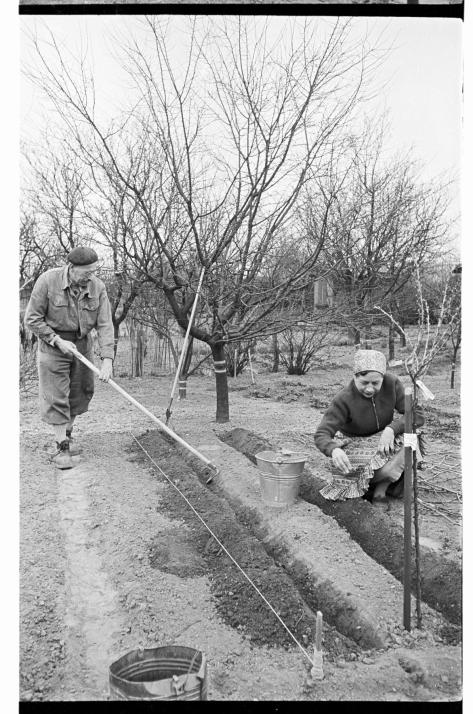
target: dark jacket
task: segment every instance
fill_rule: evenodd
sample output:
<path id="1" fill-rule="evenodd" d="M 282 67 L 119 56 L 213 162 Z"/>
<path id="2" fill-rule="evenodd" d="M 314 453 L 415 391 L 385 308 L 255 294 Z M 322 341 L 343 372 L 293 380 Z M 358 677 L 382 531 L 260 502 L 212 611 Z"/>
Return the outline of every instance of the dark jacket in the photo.
<path id="1" fill-rule="evenodd" d="M 404 387 L 400 379 L 396 375 L 386 372 L 381 389 L 373 398 L 366 398 L 357 390 L 353 378 L 345 388 L 338 392 L 323 417 L 314 437 L 317 448 L 327 456 L 331 456 L 333 449 L 340 445 L 332 439 L 338 430 L 349 435 L 368 436 L 378 432 L 389 426 L 393 429 L 395 436 L 404 433 Z M 421 427 L 424 422 L 422 410 L 418 407 L 415 412 L 415 425 Z M 394 418 L 394 411 L 400 415 Z"/>
<path id="2" fill-rule="evenodd" d="M 68 266 L 47 270 L 36 280 L 26 311 L 24 320 L 26 327 L 38 337 L 49 343 L 56 332 L 77 332 L 79 337 L 86 337 L 94 327 L 97 331 L 102 358 L 114 358 L 114 333 L 110 306 L 104 283 L 95 276 L 90 278 L 87 285 L 76 301 L 71 293 Z"/>

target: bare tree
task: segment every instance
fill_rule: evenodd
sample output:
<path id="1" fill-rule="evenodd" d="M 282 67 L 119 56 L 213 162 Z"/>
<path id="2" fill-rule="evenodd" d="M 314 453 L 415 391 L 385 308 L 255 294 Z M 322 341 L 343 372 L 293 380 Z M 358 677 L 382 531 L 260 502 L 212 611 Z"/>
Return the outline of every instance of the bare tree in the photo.
<path id="1" fill-rule="evenodd" d="M 205 267 L 202 306 L 190 334 L 209 345 L 214 359 L 217 397 L 217 422 L 229 420 L 228 393 L 224 347 L 227 342 L 255 337 L 281 310 L 287 297 L 301 289 L 316 265 L 324 242 L 324 231 L 307 241 L 291 229 L 299 196 L 309 178 L 325 176 L 330 156 L 355 107 L 360 103 L 365 79 L 379 64 L 379 56 L 358 39 L 350 40 L 350 21 L 292 20 L 287 23 L 283 37 L 272 39 L 268 22 L 262 27 L 241 18 L 227 18 L 209 24 L 195 17 L 177 64 L 170 49 L 169 24 L 156 17 L 143 19 L 140 36 L 124 45 L 126 66 L 138 97 L 132 112 L 110 127 L 102 128 L 96 118 L 93 84 L 81 60 L 75 77 L 52 35 L 49 48 L 33 37 L 37 65 L 27 73 L 44 90 L 66 124 L 80 151 L 98 170 L 111 172 L 134 199 L 147 226 L 147 235 L 155 250 L 143 261 L 135 255 L 141 271 L 163 291 L 178 324 L 186 330 L 200 268 Z M 282 272 L 279 268 L 289 246 L 299 244 L 304 241 L 303 257 Z"/>
<path id="2" fill-rule="evenodd" d="M 53 240 L 39 229 L 35 215 L 31 206 L 23 204 L 21 208 L 20 219 L 19 254 L 20 259 L 19 268 L 19 276 L 20 290 L 25 290 L 32 287 L 38 276 L 45 270 L 54 266 L 54 253 Z"/>
<path id="3" fill-rule="evenodd" d="M 67 148 L 64 142 L 61 146 L 51 143 L 48 135 L 44 132 L 40 147 L 24 146 L 23 156 L 29 170 L 29 179 L 23 187 L 23 193 L 29 197 L 30 203 L 34 206 L 36 218 L 41 225 L 42 232 L 50 237 L 56 259 L 62 258 L 79 242 L 83 244 L 90 242 L 90 237 L 85 234 L 82 213 L 88 193 L 84 177 L 86 168 L 80 158 Z"/>
<path id="4" fill-rule="evenodd" d="M 337 162 L 331 165 L 332 173 L 328 187 L 338 180 L 339 187 L 336 192 L 328 190 L 326 182 L 320 181 L 312 189 L 315 197 L 306 201 L 305 222 L 308 231 L 317 235 L 322 218 L 327 222 L 327 234 L 322 253 L 322 258 L 337 296 L 339 312 L 352 332 L 356 343 L 360 341 L 361 326 L 369 333 L 375 321 L 374 301 L 383 306 L 403 323 L 403 311 L 407 305 L 412 313 L 412 303 L 402 299 L 415 280 L 415 269 L 435 259 L 448 248 L 451 227 L 447 217 L 448 200 L 445 182 L 437 180 L 427 184 L 419 179 L 414 162 L 409 157 L 387 158 L 385 148 L 385 125 L 381 124 L 367 127 L 360 137 L 351 139 L 344 153 L 337 156 Z M 329 208 L 328 221 L 325 214 Z"/>
<path id="5" fill-rule="evenodd" d="M 111 266 L 107 272 L 102 271 L 102 277 L 106 283 L 111 306 L 112 320 L 114 326 L 115 354 L 117 349 L 121 324 L 125 321 L 133 307 L 137 307 L 137 298 L 141 295 L 146 295 L 150 303 L 154 305 L 159 299 L 158 295 L 149 300 L 150 279 L 147 269 L 155 251 L 154 243 L 150 239 L 148 225 L 143 219 L 135 194 L 130 194 L 125 182 L 119 181 L 102 156 L 99 166 L 103 169 L 97 172 L 97 164 L 86 157 L 90 175 L 90 199 L 84 209 L 85 221 L 93 232 L 95 242 L 104 248 L 108 257 L 107 261 Z M 139 320 L 138 310 L 134 310 L 133 320 Z M 130 164 L 127 177 L 129 181 L 133 168 Z"/>

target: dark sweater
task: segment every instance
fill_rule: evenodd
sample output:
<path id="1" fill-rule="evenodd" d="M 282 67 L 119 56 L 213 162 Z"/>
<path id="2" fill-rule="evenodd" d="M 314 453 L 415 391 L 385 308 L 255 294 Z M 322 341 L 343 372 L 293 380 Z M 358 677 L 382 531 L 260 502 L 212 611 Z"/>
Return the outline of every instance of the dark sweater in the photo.
<path id="1" fill-rule="evenodd" d="M 353 378 L 345 388 L 338 392 L 323 417 L 314 437 L 317 448 L 327 456 L 331 456 L 332 452 L 338 445 L 333 439 L 335 433 L 339 430 L 349 435 L 368 436 L 380 431 L 388 426 L 393 429 L 395 436 L 404 433 L 404 387 L 398 376 L 386 372 L 380 391 L 372 398 L 365 397 L 357 390 Z M 424 420 L 421 409 L 417 408 L 415 412 L 415 426 L 422 426 Z M 394 419 L 395 410 L 401 415 Z"/>

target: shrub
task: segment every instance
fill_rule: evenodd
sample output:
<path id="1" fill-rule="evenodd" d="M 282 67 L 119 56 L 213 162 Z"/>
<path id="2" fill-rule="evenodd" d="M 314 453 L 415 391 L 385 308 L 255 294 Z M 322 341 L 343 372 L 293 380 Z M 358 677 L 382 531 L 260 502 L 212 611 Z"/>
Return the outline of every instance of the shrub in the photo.
<path id="1" fill-rule="evenodd" d="M 291 328 L 286 330 L 282 333 L 282 347 L 280 355 L 280 361 L 282 365 L 286 367 L 287 374 L 292 375 L 303 375 L 307 373 L 311 366 L 314 355 L 321 350 L 326 341 L 327 335 L 327 330 L 321 329 L 319 325 L 316 329 L 295 329 Z"/>

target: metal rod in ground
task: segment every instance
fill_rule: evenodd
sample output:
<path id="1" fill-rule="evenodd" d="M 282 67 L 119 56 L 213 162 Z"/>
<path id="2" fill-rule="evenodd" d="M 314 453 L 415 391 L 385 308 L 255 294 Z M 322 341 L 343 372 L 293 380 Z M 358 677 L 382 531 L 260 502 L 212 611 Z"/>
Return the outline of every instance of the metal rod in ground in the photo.
<path id="1" fill-rule="evenodd" d="M 172 413 L 171 409 L 174 397 L 176 386 L 180 375 L 185 354 L 190 331 L 193 323 L 196 308 L 200 292 L 205 271 L 205 267 L 203 267 L 200 276 L 191 313 L 186 331 L 176 372 L 171 392 L 169 405 L 166 411 L 166 424 L 168 423 Z"/>
<path id="2" fill-rule="evenodd" d="M 403 603 L 403 622 L 404 628 L 410 631 L 411 627 L 411 522 L 412 518 L 411 513 L 412 487 L 412 450 L 410 446 L 404 446 L 404 456 L 405 460 L 404 475 L 404 569 L 403 588 L 404 592 Z M 413 424 L 412 411 L 412 387 L 406 387 L 405 392 L 405 433 L 411 433 Z"/>
<path id="3" fill-rule="evenodd" d="M 186 442 L 171 429 L 167 426 L 151 412 L 142 405 L 115 382 L 110 378 L 107 383 L 127 400 L 135 406 L 157 424 L 165 432 L 173 439 L 189 451 L 217 473 L 218 469 L 213 463 L 192 446 Z M 96 374 L 100 376 L 100 370 L 91 362 L 74 348 L 73 353 L 76 358 L 84 364 Z M 211 475 L 207 480 L 207 484 L 214 478 Z"/>
<path id="4" fill-rule="evenodd" d="M 417 458 L 415 450 L 412 457 L 413 459 L 413 490 L 414 512 L 414 523 L 415 545 L 416 577 L 416 612 L 417 626 L 420 630 L 422 626 L 421 597 L 421 583 L 420 560 L 420 532 L 419 525 L 418 502 L 418 488 L 417 465 Z"/>

